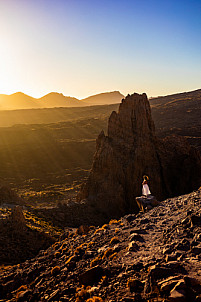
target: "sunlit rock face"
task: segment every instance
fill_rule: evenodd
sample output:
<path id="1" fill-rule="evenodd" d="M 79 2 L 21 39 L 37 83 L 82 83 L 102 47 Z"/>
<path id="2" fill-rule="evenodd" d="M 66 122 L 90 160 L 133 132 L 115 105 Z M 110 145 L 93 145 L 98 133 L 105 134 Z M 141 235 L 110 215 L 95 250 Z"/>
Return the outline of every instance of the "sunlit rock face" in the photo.
<path id="1" fill-rule="evenodd" d="M 141 195 L 141 184 L 143 175 L 148 175 L 150 179 L 150 189 L 152 193 L 159 200 L 172 196 L 183 194 L 199 187 L 201 176 L 201 160 L 198 152 L 187 143 L 186 140 L 180 137 L 170 137 L 163 140 L 159 139 L 155 136 L 155 130 L 154 123 L 152 119 L 150 105 L 145 93 L 141 95 L 134 93 L 133 95 L 129 95 L 121 102 L 118 112 L 113 111 L 109 119 L 108 126 L 108 137 L 102 131 L 98 137 L 96 143 L 96 150 L 90 174 L 86 183 L 82 185 L 81 191 L 78 195 L 78 200 L 87 199 L 98 211 L 103 212 L 110 217 L 117 217 L 131 211 L 137 211 L 137 206 L 135 201 L 135 197 Z"/>

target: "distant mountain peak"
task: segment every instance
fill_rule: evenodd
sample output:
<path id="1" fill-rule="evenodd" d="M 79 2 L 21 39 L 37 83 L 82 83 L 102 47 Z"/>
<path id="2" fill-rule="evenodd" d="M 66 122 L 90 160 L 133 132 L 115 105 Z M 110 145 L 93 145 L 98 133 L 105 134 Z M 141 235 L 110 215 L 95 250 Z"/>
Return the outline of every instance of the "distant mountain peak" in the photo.
<path id="1" fill-rule="evenodd" d="M 42 97 L 53 96 L 63 96 L 64 97 L 63 93 L 55 92 L 51 92 L 47 94 Z"/>
<path id="2" fill-rule="evenodd" d="M 90 96 L 84 99 L 81 100 L 90 105 L 100 105 L 111 104 L 120 103 L 121 101 L 124 97 L 125 96 L 118 91 L 113 91 L 111 92 L 105 92 L 98 94 Z"/>
<path id="3" fill-rule="evenodd" d="M 15 92 L 15 93 L 8 95 L 11 96 L 24 97 L 24 96 L 32 98 L 32 97 L 22 92 Z"/>

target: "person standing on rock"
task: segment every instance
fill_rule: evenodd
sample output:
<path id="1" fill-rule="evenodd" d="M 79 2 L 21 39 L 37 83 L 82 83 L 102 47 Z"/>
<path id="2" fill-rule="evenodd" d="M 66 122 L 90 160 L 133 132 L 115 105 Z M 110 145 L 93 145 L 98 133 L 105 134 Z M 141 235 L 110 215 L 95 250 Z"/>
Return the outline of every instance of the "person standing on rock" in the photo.
<path id="1" fill-rule="evenodd" d="M 151 194 L 148 184 L 149 177 L 145 175 L 143 176 L 142 189 L 142 195 L 146 195 L 145 196 L 151 195 Z"/>

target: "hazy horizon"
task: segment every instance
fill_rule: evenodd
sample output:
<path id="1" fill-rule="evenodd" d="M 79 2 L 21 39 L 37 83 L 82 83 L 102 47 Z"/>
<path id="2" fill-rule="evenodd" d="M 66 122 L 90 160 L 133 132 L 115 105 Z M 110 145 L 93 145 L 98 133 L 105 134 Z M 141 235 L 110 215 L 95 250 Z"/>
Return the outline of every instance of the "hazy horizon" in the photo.
<path id="1" fill-rule="evenodd" d="M 33 97 L 35 96 L 29 95 L 27 94 L 22 91 L 17 91 L 13 93 L 9 94 L 3 93 L 0 92 L 0 95 L 4 95 L 9 96 L 17 94 L 20 94 L 28 96 L 35 99 L 40 99 L 50 94 L 60 94 L 64 96 L 65 97 L 70 98 L 74 98 L 81 101 L 82 100 L 95 96 L 117 92 L 121 94 L 125 97 L 129 93 L 125 94 L 121 93 L 121 91 L 117 90 L 113 91 L 106 91 L 100 92 L 96 94 L 92 94 L 87 96 L 84 98 L 76 98 L 75 96 L 67 95 L 63 94 L 62 92 L 52 91 L 38 97 Z M 201 88 L 197 87 L 199 88 L 194 89 L 190 91 L 178 91 L 171 93 L 173 94 L 161 95 L 160 94 L 153 96 L 149 96 L 147 95 L 148 98 L 153 98 L 164 97 L 170 95 L 186 93 L 193 91 L 201 90 Z M 134 91 L 130 93 L 139 93 L 136 91 Z M 147 92 L 142 92 L 145 93 Z"/>
<path id="2" fill-rule="evenodd" d="M 125 95 L 135 91 L 139 93 L 146 92 L 151 97 L 198 89 L 201 81 L 201 18 L 201 1 L 171 1 L 162 2 L 158 0 L 145 1 L 129 0 L 123 2 L 118 0 L 105 1 L 55 0 L 8 0 L 0 2 L 0 27 L 1 37 L 0 60 L 0 94 L 9 94 L 22 92 L 33 97 L 38 98 L 54 91 L 80 99 L 93 95 L 110 91 L 119 91 Z"/>

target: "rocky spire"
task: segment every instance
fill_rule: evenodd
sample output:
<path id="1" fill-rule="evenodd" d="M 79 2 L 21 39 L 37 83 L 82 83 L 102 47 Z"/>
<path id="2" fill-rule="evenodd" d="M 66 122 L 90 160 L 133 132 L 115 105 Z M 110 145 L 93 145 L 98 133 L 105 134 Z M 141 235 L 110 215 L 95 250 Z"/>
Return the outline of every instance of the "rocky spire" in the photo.
<path id="1" fill-rule="evenodd" d="M 151 112 L 150 105 L 147 98 L 146 94 L 139 95 L 135 92 L 132 96 L 128 95 L 125 99 L 123 99 L 121 105 L 120 103 L 118 114 L 114 110 L 109 118 L 108 127 L 108 137 L 118 141 L 123 140 L 126 145 L 131 145 L 135 142 L 141 137 L 147 138 L 154 135 L 155 130 L 153 121 L 151 116 Z"/>
<path id="2" fill-rule="evenodd" d="M 141 95 L 134 93 L 133 95 L 129 95 L 121 102 L 118 112 L 113 111 L 109 119 L 108 126 L 108 137 L 102 131 L 98 137 L 96 143 L 96 150 L 92 167 L 89 177 L 86 183 L 82 185 L 81 191 L 78 195 L 78 200 L 87 199 L 98 211 L 103 212 L 110 217 L 117 217 L 131 211 L 137 211 L 135 197 L 141 195 L 141 188 L 142 176 L 145 174 L 150 177 L 150 187 L 151 191 L 159 200 L 171 196 L 189 192 L 199 186 L 201 166 L 201 161 L 198 152 L 187 144 L 183 138 L 168 138 L 164 140 L 159 140 L 155 135 L 155 129 L 151 114 L 150 104 L 145 93 Z"/>

